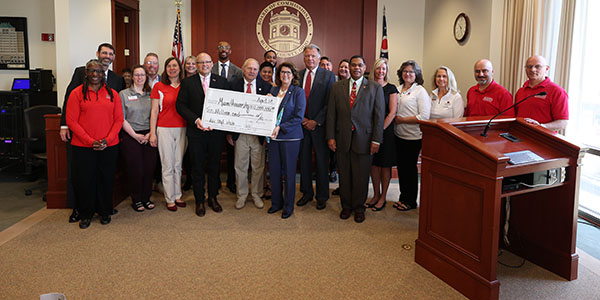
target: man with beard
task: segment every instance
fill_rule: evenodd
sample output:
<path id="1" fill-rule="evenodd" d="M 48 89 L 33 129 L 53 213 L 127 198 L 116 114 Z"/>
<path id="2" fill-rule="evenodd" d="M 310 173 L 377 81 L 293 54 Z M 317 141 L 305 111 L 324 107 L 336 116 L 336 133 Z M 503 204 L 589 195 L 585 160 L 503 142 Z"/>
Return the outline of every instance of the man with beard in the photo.
<path id="1" fill-rule="evenodd" d="M 73 212 L 69 218 L 69 222 L 76 222 L 80 220 L 79 212 L 76 206 L 75 194 L 73 189 L 71 175 L 71 165 L 72 147 L 70 142 L 71 138 L 71 133 L 66 122 L 66 111 L 68 98 L 73 90 L 84 83 L 85 79 L 85 66 L 80 66 L 75 69 L 71 81 L 68 86 L 66 91 L 62 110 L 60 136 L 62 141 L 66 142 L 67 162 L 67 208 L 73 208 Z M 125 87 L 125 83 L 122 77 L 108 69 L 115 57 L 115 49 L 110 43 L 104 43 L 99 45 L 97 50 L 96 55 L 102 66 L 104 74 L 104 80 L 107 86 L 116 91 L 117 95 Z M 117 211 L 113 209 L 113 214 Z"/>
<path id="2" fill-rule="evenodd" d="M 154 84 L 160 81 L 162 79 L 161 78 L 158 72 L 159 70 L 159 59 L 157 54 L 155 53 L 149 52 L 144 59 L 144 65 L 143 63 L 144 69 L 145 69 L 149 79 L 148 82 L 151 88 L 153 88 Z"/>
<path id="3" fill-rule="evenodd" d="M 220 41 L 217 46 L 219 59 L 217 63 L 213 65 L 211 72 L 226 79 L 228 83 L 235 81 L 235 80 L 243 77 L 241 69 L 232 63 L 229 59 L 231 52 L 231 45 L 226 41 Z M 234 164 L 234 148 L 230 144 L 226 143 L 227 171 L 227 187 L 231 193 L 236 193 L 236 180 Z"/>
<path id="4" fill-rule="evenodd" d="M 493 78 L 494 70 L 491 62 L 486 59 L 479 59 L 474 66 L 474 74 L 477 84 L 469 89 L 467 96 L 467 105 L 465 109 L 464 116 L 493 116 L 510 107 L 513 103 L 512 95 L 503 87 L 495 82 Z M 501 115 L 505 117 L 515 117 L 514 109 L 510 109 Z"/>

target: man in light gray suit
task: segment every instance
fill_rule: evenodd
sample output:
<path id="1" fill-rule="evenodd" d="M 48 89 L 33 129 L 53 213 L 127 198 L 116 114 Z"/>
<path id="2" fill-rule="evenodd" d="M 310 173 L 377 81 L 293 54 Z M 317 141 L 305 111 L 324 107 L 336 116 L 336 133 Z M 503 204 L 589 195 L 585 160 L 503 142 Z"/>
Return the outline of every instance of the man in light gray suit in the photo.
<path id="1" fill-rule="evenodd" d="M 385 105 L 383 89 L 378 83 L 369 80 L 363 76 L 366 69 L 364 57 L 355 54 L 350 61 L 350 69 L 351 77 L 334 83 L 329 97 L 326 127 L 326 138 L 330 149 L 336 153 L 337 157 L 340 187 L 340 195 L 342 207 L 340 219 L 348 219 L 354 211 L 354 218 L 357 223 L 363 222 L 365 218 L 365 209 L 364 205 L 368 192 L 369 174 L 373 154 L 378 152 L 379 146 L 383 139 L 383 123 L 385 116 Z"/>
<path id="2" fill-rule="evenodd" d="M 231 52 L 231 45 L 226 41 L 221 41 L 217 45 L 219 61 L 212 66 L 211 73 L 218 75 L 226 79 L 228 83 L 230 83 L 242 78 L 243 76 L 241 69 L 232 63 L 229 59 Z M 234 148 L 227 142 L 225 147 L 227 160 L 227 187 L 231 193 L 235 194 L 237 189 L 236 186 L 236 180 L 234 164 Z M 220 178 L 219 180 L 219 187 L 220 185 Z"/>

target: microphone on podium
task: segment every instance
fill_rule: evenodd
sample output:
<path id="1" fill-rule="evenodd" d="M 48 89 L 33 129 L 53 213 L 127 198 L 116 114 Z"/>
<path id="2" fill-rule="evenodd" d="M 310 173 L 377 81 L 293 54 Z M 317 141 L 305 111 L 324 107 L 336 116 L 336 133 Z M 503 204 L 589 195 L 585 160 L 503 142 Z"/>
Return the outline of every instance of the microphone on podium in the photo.
<path id="1" fill-rule="evenodd" d="M 502 111 L 496 115 L 491 118 L 487 124 L 484 130 L 481 134 L 481 136 L 487 137 L 487 133 L 491 125 L 492 120 L 499 116 L 503 113 L 515 107 L 519 104 L 528 99 L 535 96 L 542 96 L 547 95 L 547 92 L 546 91 L 542 91 L 542 92 L 528 96 L 521 100 L 515 103 L 506 109 Z"/>

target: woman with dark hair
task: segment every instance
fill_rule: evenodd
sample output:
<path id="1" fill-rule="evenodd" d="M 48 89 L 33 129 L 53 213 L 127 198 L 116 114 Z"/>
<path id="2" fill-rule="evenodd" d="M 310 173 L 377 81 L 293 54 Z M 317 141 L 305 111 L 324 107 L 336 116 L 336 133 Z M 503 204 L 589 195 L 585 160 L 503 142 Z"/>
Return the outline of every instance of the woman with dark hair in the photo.
<path id="1" fill-rule="evenodd" d="M 100 215 L 100 222 L 104 225 L 109 224 L 111 220 L 113 185 L 118 153 L 119 133 L 123 120 L 123 115 L 120 98 L 117 92 L 109 88 L 104 81 L 104 72 L 101 62 L 95 58 L 86 63 L 85 72 L 85 82 L 71 92 L 67 104 L 66 121 L 73 134 L 71 142 L 73 149 L 72 163 L 73 183 L 81 219 L 79 225 L 81 229 L 88 228 L 95 211 Z"/>
<path id="2" fill-rule="evenodd" d="M 301 124 L 304 117 L 306 101 L 306 97 L 303 89 L 299 87 L 299 76 L 294 64 L 287 62 L 283 62 L 277 69 L 275 82 L 277 83 L 271 90 L 270 94 L 274 95 L 280 99 L 280 104 L 278 109 L 276 126 L 270 138 L 269 147 L 269 167 L 272 195 L 272 205 L 268 211 L 271 214 L 283 209 L 282 218 L 287 219 L 293 214 L 296 180 L 295 181 L 296 167 L 301 141 L 303 138 L 302 126 Z M 282 176 L 286 177 L 285 190 L 282 184 Z"/>
<path id="3" fill-rule="evenodd" d="M 162 179 L 164 190 L 164 194 L 167 205 L 167 209 L 171 211 L 176 211 L 178 206 L 185 207 L 186 203 L 181 199 L 182 195 L 181 179 L 182 165 L 183 157 L 187 143 L 186 134 L 186 121 L 176 112 L 176 101 L 180 87 L 180 83 L 183 78 L 183 73 L 181 65 L 178 59 L 174 57 L 170 57 L 165 62 L 164 70 L 161 76 L 161 81 L 155 84 L 151 93 L 152 105 L 150 119 L 150 145 L 158 148 L 162 169 Z"/>
<path id="4" fill-rule="evenodd" d="M 421 148 L 422 134 L 417 123 L 420 120 L 425 120 L 429 119 L 431 105 L 431 101 L 425 89 L 422 85 L 424 81 L 421 69 L 414 60 L 408 60 L 402 64 L 400 68 L 397 72 L 400 80 L 401 90 L 398 100 L 394 132 L 396 137 L 397 155 L 397 168 L 399 180 L 399 185 L 401 194 L 398 202 L 394 204 L 395 208 L 401 211 L 405 211 L 417 208 L 418 182 L 418 173 L 417 162 Z"/>
<path id="5" fill-rule="evenodd" d="M 131 87 L 132 83 L 133 83 L 132 70 L 128 68 L 124 68 L 121 72 L 121 77 L 122 75 L 125 84 L 125 88 L 127 89 Z"/>
<path id="6" fill-rule="evenodd" d="M 343 80 L 341 79 L 346 79 L 350 78 L 350 76 L 349 61 L 346 59 L 342 59 L 339 64 L 338 67 L 338 73 L 336 76 L 336 81 Z"/>
<path id="7" fill-rule="evenodd" d="M 142 65 L 135 65 L 132 70 L 133 78 L 133 83 L 131 87 L 120 92 L 119 94 L 122 101 L 123 114 L 124 119 L 120 136 L 121 140 L 121 149 L 126 163 L 129 186 L 132 202 L 132 207 L 136 212 L 141 212 L 147 209 L 152 210 L 156 205 L 150 200 L 152 192 L 152 181 L 158 153 L 155 147 L 150 146 L 149 142 L 150 134 L 150 116 L 152 104 L 150 96 L 151 89 L 149 85 L 146 71 Z"/>
<path id="8" fill-rule="evenodd" d="M 261 79 L 266 82 L 270 83 L 271 85 L 275 86 L 275 84 L 273 81 L 273 66 L 270 62 L 266 61 L 260 65 L 259 70 L 259 74 Z"/>
<path id="9" fill-rule="evenodd" d="M 394 128 L 393 124 L 396 114 L 398 98 L 398 91 L 395 85 L 388 83 L 389 79 L 388 71 L 390 66 L 385 58 L 378 58 L 374 64 L 369 79 L 378 83 L 383 87 L 385 104 L 385 112 L 383 142 L 380 144 L 379 151 L 373 155 L 371 174 L 374 196 L 365 206 L 375 211 L 380 211 L 386 206 L 386 197 L 391 177 L 391 169 L 396 163 L 396 143 L 394 135 Z"/>

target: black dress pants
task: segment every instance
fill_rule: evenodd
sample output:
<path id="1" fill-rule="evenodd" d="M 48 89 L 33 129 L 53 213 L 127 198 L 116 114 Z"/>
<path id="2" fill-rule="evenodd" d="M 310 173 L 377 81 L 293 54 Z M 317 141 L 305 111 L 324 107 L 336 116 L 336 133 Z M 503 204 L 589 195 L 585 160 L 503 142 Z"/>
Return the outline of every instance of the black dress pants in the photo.
<path id="1" fill-rule="evenodd" d="M 418 194 L 418 170 L 417 163 L 422 144 L 422 140 L 407 140 L 396 137 L 397 154 L 397 171 L 399 180 L 400 194 L 399 201 L 416 209 L 417 205 L 416 201 Z"/>
<path id="2" fill-rule="evenodd" d="M 205 202 L 205 185 L 207 181 L 208 197 L 216 197 L 220 188 L 219 171 L 224 134 L 220 131 L 214 130 L 213 131 L 203 132 L 198 135 L 188 135 L 188 147 L 190 151 L 193 167 L 193 184 L 195 200 L 196 204 Z M 205 179 L 205 171 L 207 179 Z"/>

